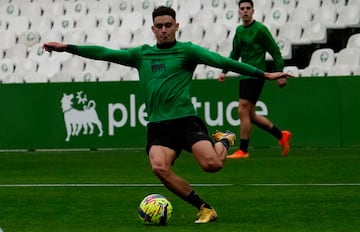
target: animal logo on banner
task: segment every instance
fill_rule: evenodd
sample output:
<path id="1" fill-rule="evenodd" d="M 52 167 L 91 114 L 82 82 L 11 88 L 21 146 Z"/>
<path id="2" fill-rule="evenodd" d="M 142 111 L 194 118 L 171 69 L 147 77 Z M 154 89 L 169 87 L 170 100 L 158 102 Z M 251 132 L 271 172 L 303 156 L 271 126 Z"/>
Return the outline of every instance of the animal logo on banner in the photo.
<path id="1" fill-rule="evenodd" d="M 95 125 L 99 131 L 98 135 L 100 138 L 103 134 L 102 124 L 96 112 L 96 102 L 93 100 L 88 101 L 87 95 L 83 94 L 83 90 L 76 93 L 77 104 L 76 102 L 76 109 L 73 102 L 74 98 L 74 94 L 69 94 L 63 93 L 61 101 L 61 106 L 64 116 L 65 125 L 67 134 L 65 141 L 69 143 L 71 136 L 78 136 L 82 132 L 83 135 L 90 135 L 94 133 Z"/>

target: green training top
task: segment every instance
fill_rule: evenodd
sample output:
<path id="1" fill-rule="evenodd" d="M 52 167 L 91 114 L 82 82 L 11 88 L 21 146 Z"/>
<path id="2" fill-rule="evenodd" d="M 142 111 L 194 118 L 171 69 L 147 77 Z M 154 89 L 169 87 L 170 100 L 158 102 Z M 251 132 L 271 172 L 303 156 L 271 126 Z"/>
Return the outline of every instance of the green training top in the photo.
<path id="1" fill-rule="evenodd" d="M 266 70 L 266 63 L 265 56 L 268 51 L 273 58 L 275 71 L 282 71 L 284 66 L 284 62 L 282 58 L 281 53 L 278 46 L 267 27 L 261 23 L 254 20 L 251 24 L 246 26 L 242 25 L 238 25 L 233 41 L 233 49 L 231 52 L 229 57 L 237 61 L 241 56 L 241 61 L 256 67 L 264 71 Z"/>
<path id="2" fill-rule="evenodd" d="M 139 79 L 144 92 L 146 108 L 149 122 L 155 122 L 197 115 L 196 111 L 191 101 L 190 90 L 190 82 L 197 64 L 203 64 L 247 75 L 264 78 L 264 72 L 252 66 L 225 57 L 189 42 L 177 42 L 170 46 L 164 47 L 144 45 L 124 50 L 116 50 L 99 46 L 89 45 L 68 45 L 66 51 L 87 58 L 112 62 L 136 68 L 139 73 Z"/>

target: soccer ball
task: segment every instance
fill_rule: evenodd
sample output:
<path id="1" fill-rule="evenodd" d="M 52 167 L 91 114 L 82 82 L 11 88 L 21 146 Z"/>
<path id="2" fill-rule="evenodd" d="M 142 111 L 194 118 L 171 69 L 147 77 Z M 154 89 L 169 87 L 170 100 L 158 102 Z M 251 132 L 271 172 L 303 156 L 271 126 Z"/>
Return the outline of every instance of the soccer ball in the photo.
<path id="1" fill-rule="evenodd" d="M 138 211 L 139 219 L 145 224 L 167 225 L 166 224 L 169 219 L 170 219 L 172 214 L 173 208 L 169 200 L 163 196 L 159 194 L 153 194 L 146 196 L 141 202 Z"/>

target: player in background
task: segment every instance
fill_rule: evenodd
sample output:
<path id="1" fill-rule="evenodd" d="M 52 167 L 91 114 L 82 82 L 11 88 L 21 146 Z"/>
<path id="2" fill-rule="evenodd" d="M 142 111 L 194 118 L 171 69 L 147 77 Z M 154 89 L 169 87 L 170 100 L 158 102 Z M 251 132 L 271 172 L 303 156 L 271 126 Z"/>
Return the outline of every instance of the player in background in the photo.
<path id="1" fill-rule="evenodd" d="M 262 70 L 266 70 L 266 63 L 265 56 L 267 51 L 272 56 L 276 71 L 282 71 L 284 64 L 279 48 L 276 43 L 267 27 L 253 18 L 254 10 L 254 5 L 252 0 L 239 0 L 239 15 L 243 24 L 237 27 L 235 35 L 233 39 L 233 47 L 229 57 L 235 60 L 241 59 L 242 62 L 252 65 Z M 274 136 L 278 140 L 282 150 L 282 155 L 286 156 L 290 149 L 290 143 L 291 133 L 286 130 L 282 131 L 278 128 L 267 118 L 256 114 L 256 103 L 259 98 L 265 82 L 264 79 L 255 78 L 241 79 L 239 82 L 239 97 L 238 114 L 241 122 L 240 129 L 240 140 L 239 149 L 232 154 L 226 157 L 232 159 L 245 158 L 249 157 L 248 148 L 253 124 Z M 280 87 L 284 87 L 287 82 L 286 78 L 281 78 L 276 81 Z M 227 71 L 230 71 L 225 68 L 218 78 L 219 82 L 223 82 Z"/>
<path id="2" fill-rule="evenodd" d="M 66 52 L 92 59 L 108 61 L 136 68 L 139 74 L 139 83 L 144 93 L 146 108 L 148 116 L 147 135 L 147 145 L 146 150 L 152 170 L 166 188 L 185 201 L 196 207 L 199 211 L 199 217 L 194 223 L 207 223 L 217 219 L 217 213 L 213 207 L 198 196 L 188 182 L 173 171 L 172 166 L 183 149 L 191 153 L 201 168 L 207 172 L 217 172 L 223 167 L 229 146 L 233 145 L 235 140 L 235 134 L 230 132 L 218 132 L 214 134 L 215 144 L 210 137 L 203 120 L 198 117 L 190 97 L 190 83 L 195 69 L 198 64 L 204 64 L 240 73 L 257 78 L 274 80 L 280 78 L 292 77 L 290 75 L 282 72 L 271 73 L 262 71 L 252 66 L 225 57 L 189 42 L 180 42 L 175 39 L 179 26 L 176 20 L 176 13 L 172 8 L 161 6 L 153 10 L 153 24 L 151 28 L 156 37 L 157 42 L 155 46 L 144 45 L 124 50 L 118 50 L 92 45 L 74 45 L 55 42 L 49 42 L 42 45 L 46 51 Z"/>

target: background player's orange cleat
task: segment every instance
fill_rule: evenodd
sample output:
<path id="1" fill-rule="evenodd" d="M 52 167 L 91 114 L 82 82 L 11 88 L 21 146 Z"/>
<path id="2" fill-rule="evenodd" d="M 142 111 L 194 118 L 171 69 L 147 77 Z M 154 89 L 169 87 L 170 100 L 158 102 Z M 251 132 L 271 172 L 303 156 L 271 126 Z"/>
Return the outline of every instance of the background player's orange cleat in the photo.
<path id="1" fill-rule="evenodd" d="M 240 150 L 235 151 L 232 155 L 228 155 L 227 158 L 228 159 L 236 159 L 247 158 L 249 157 L 249 153 L 245 153 L 245 152 L 239 149 Z"/>
<path id="2" fill-rule="evenodd" d="M 282 156 L 287 156 L 288 152 L 289 154 L 290 148 L 290 139 L 292 134 L 288 131 L 284 130 L 283 132 L 282 130 L 282 137 L 279 141 L 279 144 L 282 148 L 283 149 Z"/>

